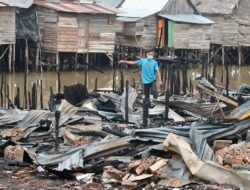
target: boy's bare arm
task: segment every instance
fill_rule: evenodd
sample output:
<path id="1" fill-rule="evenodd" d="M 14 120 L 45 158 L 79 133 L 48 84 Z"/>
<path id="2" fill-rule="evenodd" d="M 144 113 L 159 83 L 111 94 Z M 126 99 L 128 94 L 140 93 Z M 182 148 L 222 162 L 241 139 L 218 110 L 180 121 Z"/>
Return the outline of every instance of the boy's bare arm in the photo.
<path id="1" fill-rule="evenodd" d="M 160 84 L 161 86 L 162 84 L 161 75 L 159 69 L 156 73 L 156 76 Z"/>
<path id="2" fill-rule="evenodd" d="M 121 60 L 120 59 L 119 64 L 123 64 L 134 65 L 136 64 L 136 61 L 131 61 Z"/>

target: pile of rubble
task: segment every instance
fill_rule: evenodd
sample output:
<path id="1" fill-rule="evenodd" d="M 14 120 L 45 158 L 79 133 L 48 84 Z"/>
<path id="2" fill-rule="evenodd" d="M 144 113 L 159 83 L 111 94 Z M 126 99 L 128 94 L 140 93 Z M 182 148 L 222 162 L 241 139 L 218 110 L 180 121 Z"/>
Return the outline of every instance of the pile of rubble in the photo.
<path id="1" fill-rule="evenodd" d="M 100 92 L 96 91 L 84 96 L 85 100 L 80 107 L 74 106 L 64 99 L 54 101 L 54 105 L 50 106 L 51 110 L 2 110 L 0 115 L 1 137 L 0 156 L 6 160 L 6 164 L 14 164 L 27 163 L 36 168 L 37 173 L 46 175 L 54 175 L 64 179 L 74 180 L 83 185 L 96 183 L 103 189 L 119 188 L 124 189 L 204 189 L 250 189 L 250 135 L 248 131 L 250 127 L 250 102 L 246 102 L 239 106 L 234 96 L 228 96 L 204 79 L 199 79 L 196 85 L 199 92 L 195 92 L 192 96 L 172 96 L 167 103 L 164 96 L 154 101 L 155 107 L 149 110 L 148 125 L 145 129 L 142 124 L 143 107 L 141 97 L 134 88 L 130 87 L 126 96 L 126 92 L 121 95 L 110 92 Z M 169 109 L 167 120 L 165 117 L 166 105 Z M 125 115 L 128 114 L 128 121 L 126 122 Z M 71 102 L 75 99 L 71 97 Z"/>
<path id="2" fill-rule="evenodd" d="M 222 148 L 215 152 L 217 162 L 225 167 L 232 167 L 236 169 L 238 168 L 245 167 L 250 169 L 250 143 L 248 142 L 239 142 L 241 143 L 231 145 L 232 143 L 232 141 L 228 140 L 226 141 L 217 141 L 216 143 L 217 145 L 216 146 Z"/>

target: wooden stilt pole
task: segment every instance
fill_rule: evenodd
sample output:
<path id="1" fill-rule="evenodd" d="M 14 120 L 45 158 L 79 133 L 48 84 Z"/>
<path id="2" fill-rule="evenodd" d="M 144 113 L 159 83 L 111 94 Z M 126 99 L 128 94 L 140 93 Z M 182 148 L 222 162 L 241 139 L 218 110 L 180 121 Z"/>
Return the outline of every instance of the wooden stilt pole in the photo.
<path id="1" fill-rule="evenodd" d="M 73 69 L 77 70 L 78 58 L 78 53 L 76 51 L 75 58 L 75 68 Z"/>
<path id="2" fill-rule="evenodd" d="M 26 42 L 25 55 L 25 68 L 24 83 L 24 108 L 27 109 L 28 107 L 27 92 L 27 85 L 28 69 L 28 63 L 29 59 L 28 48 L 28 41 L 26 38 Z"/>
<path id="3" fill-rule="evenodd" d="M 19 110 L 20 108 L 20 90 L 18 86 L 17 89 L 16 95 L 14 99 L 14 104 Z"/>
<path id="4" fill-rule="evenodd" d="M 59 53 L 57 50 L 56 57 L 56 61 L 57 75 L 57 83 L 58 93 L 62 92 L 61 91 L 61 83 L 60 72 L 59 57 Z"/>
<path id="5" fill-rule="evenodd" d="M 242 63 L 242 49 L 239 45 L 238 50 L 238 65 L 240 66 Z"/>
<path id="6" fill-rule="evenodd" d="M 32 109 L 32 107 L 31 103 L 32 105 L 31 100 L 31 94 L 29 90 L 28 92 L 28 105 L 30 105 L 26 107 L 28 108 L 29 106 L 29 109 Z"/>
<path id="7" fill-rule="evenodd" d="M 16 46 L 17 45 L 13 44 L 13 64 L 12 69 L 13 67 L 13 72 L 15 72 L 16 56 Z"/>
<path id="8" fill-rule="evenodd" d="M 58 69 L 57 74 L 57 81 L 58 93 L 61 93 L 61 81 L 60 72 Z"/>
<path id="9" fill-rule="evenodd" d="M 225 63 L 225 49 L 223 45 L 222 46 L 222 64 L 224 67 Z"/>
<path id="10" fill-rule="evenodd" d="M 7 106 L 8 102 L 6 98 L 7 90 L 7 72 L 6 74 L 7 70 L 7 67 L 6 70 L 4 73 L 4 92 L 3 96 L 4 100 L 4 107 L 7 108 Z"/>
<path id="11" fill-rule="evenodd" d="M 4 101 L 3 96 L 4 91 L 3 93 L 4 87 L 4 77 L 3 72 L 2 70 L 1 77 L 1 94 L 0 92 L 1 98 L 1 105 L 2 109 L 4 105 L 3 99 Z"/>
<path id="12" fill-rule="evenodd" d="M 205 73 L 205 57 L 204 53 L 200 56 L 202 56 L 201 59 L 202 68 L 201 72 L 201 76 L 206 78 Z"/>
<path id="13" fill-rule="evenodd" d="M 124 77 L 122 69 L 120 71 L 120 94 L 122 95 L 124 91 Z"/>
<path id="14" fill-rule="evenodd" d="M 88 71 L 89 57 L 89 53 L 87 53 L 86 58 L 86 64 L 87 62 L 85 69 L 85 74 L 84 77 L 85 75 L 84 81 L 84 85 L 85 83 L 86 88 L 88 88 Z"/>
<path id="15" fill-rule="evenodd" d="M 37 83 L 33 82 L 31 96 L 31 109 L 34 109 L 34 111 L 37 107 L 37 89 L 36 84 Z"/>
<path id="16" fill-rule="evenodd" d="M 7 104 L 7 108 L 9 109 L 11 104 L 9 96 L 10 94 L 9 90 L 10 92 L 9 88 L 9 84 L 7 84 L 6 94 Z"/>
<path id="17" fill-rule="evenodd" d="M 170 90 L 170 86 L 171 82 L 170 80 L 172 69 L 172 65 L 169 64 L 167 67 L 168 69 L 167 73 L 168 71 L 168 80 L 166 86 L 165 101 L 165 116 L 164 118 L 166 122 L 168 120 L 169 106 Z"/>
<path id="18" fill-rule="evenodd" d="M 228 63 L 225 64 L 226 76 L 226 94 L 229 95 L 229 74 L 228 67 Z"/>
<path id="19" fill-rule="evenodd" d="M 175 88 L 175 93 L 176 95 L 180 95 L 180 89 L 181 91 L 180 86 L 180 63 L 179 61 L 176 67 L 176 80 L 175 85 L 176 83 Z"/>
<path id="20" fill-rule="evenodd" d="M 8 71 L 11 72 L 12 70 L 12 45 L 9 45 L 9 49 L 8 62 Z"/>
<path id="21" fill-rule="evenodd" d="M 182 73 L 183 81 L 182 86 L 183 84 L 182 88 L 183 86 L 182 90 L 184 94 L 184 96 L 187 92 L 188 84 L 187 69 L 188 65 L 187 67 L 187 60 L 184 60 L 182 63 Z"/>
<path id="22" fill-rule="evenodd" d="M 129 117 L 128 110 L 129 112 L 128 108 L 129 110 L 128 105 L 128 100 L 129 92 L 128 94 L 129 88 L 129 82 L 127 79 L 126 83 L 126 87 L 125 102 L 125 121 L 128 125 L 129 121 Z"/>
<path id="23" fill-rule="evenodd" d="M 39 58 L 40 52 L 39 53 L 40 48 L 40 44 L 41 43 L 37 42 L 36 55 L 35 66 L 35 70 L 38 71 L 39 62 Z"/>
<path id="24" fill-rule="evenodd" d="M 43 80 L 40 80 L 40 106 L 42 110 L 43 108 Z"/>
<path id="25" fill-rule="evenodd" d="M 93 91 L 97 91 L 98 87 L 98 78 L 96 76 L 95 83 L 95 90 Z"/>
<path id="26" fill-rule="evenodd" d="M 4 74 L 4 93 L 3 95 L 4 99 L 4 103 L 6 109 L 7 107 L 8 102 L 6 98 L 7 90 L 7 75 L 5 71 Z M 6 69 L 7 71 L 7 68 Z"/>

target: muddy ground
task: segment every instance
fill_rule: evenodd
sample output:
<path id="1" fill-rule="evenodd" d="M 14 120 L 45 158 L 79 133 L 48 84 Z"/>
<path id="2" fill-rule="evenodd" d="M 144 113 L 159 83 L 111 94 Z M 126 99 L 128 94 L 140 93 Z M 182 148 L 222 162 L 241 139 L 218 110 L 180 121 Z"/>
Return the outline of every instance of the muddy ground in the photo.
<path id="1" fill-rule="evenodd" d="M 8 189 L 9 190 L 58 190 L 56 189 L 65 190 L 110 190 L 115 189 L 120 190 L 125 189 L 120 187 L 119 188 L 119 184 L 101 184 L 101 176 L 97 177 L 94 183 L 89 184 L 85 184 L 81 182 L 62 179 L 57 177 L 52 174 L 47 174 L 42 172 L 38 172 L 35 167 L 23 164 L 16 164 L 7 162 L 1 158 L 0 163 L 0 190 Z M 214 185 L 199 185 L 196 184 L 192 185 L 188 185 L 184 187 L 180 188 L 154 188 L 156 189 L 175 190 L 230 190 L 234 190 L 231 188 L 227 188 L 221 187 Z M 150 184 L 144 189 L 153 189 Z M 143 189 L 143 187 L 139 187 L 136 189 Z"/>

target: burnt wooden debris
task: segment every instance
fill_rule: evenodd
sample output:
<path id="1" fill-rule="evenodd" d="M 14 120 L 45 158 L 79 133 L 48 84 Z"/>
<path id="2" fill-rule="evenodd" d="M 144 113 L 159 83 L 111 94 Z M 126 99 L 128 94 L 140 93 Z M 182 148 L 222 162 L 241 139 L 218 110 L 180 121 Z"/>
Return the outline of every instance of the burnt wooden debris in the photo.
<path id="1" fill-rule="evenodd" d="M 240 175 L 236 171 L 229 174 L 225 173 L 225 167 L 237 168 L 250 165 L 248 155 L 243 153 L 248 149 L 248 141 L 245 135 L 250 128 L 249 107 L 249 102 L 238 103 L 238 98 L 232 95 L 236 92 L 228 90 L 216 86 L 214 75 L 209 81 L 204 77 L 216 73 L 216 61 L 212 63 L 215 69 L 206 71 L 209 73 L 192 80 L 187 78 L 187 70 L 190 60 L 185 57 L 177 58 L 159 57 L 158 61 L 161 65 L 164 83 L 159 92 L 159 99 L 143 99 L 143 92 L 141 88 L 136 89 L 137 85 L 131 85 L 128 80 L 120 88 L 105 90 L 98 87 L 97 80 L 94 90 L 88 90 L 84 84 L 77 84 L 69 86 L 65 86 L 63 92 L 57 93 L 51 88 L 51 92 L 48 111 L 47 105 L 43 105 L 43 109 L 39 109 L 37 102 L 38 91 L 40 88 L 40 99 L 42 103 L 42 81 L 38 82 L 34 81 L 30 89 L 27 89 L 29 100 L 26 105 L 29 109 L 20 110 L 19 87 L 14 103 L 18 103 L 14 108 L 2 110 L 0 116 L 0 134 L 3 145 L 0 149 L 3 153 L 2 156 L 7 160 L 25 162 L 28 155 L 30 160 L 38 167 L 42 167 L 49 173 L 68 180 L 89 180 L 94 176 L 103 182 L 99 185 L 112 184 L 112 180 L 116 180 L 116 186 L 125 188 L 130 187 L 148 187 L 148 182 L 155 184 L 155 188 L 162 187 L 178 187 L 165 180 L 168 172 L 174 172 L 171 168 L 174 161 L 182 164 L 182 168 L 187 170 L 191 166 L 185 161 L 187 154 L 182 154 L 176 146 L 182 147 L 189 145 L 200 163 L 205 164 L 207 159 L 210 163 L 219 164 L 218 169 L 207 165 L 208 169 L 216 169 L 217 173 L 227 179 L 233 175 L 237 180 Z M 205 187 L 207 182 L 218 183 L 222 188 L 224 184 L 240 187 L 250 183 L 247 178 L 241 177 L 240 181 L 222 181 L 218 179 L 213 179 L 205 173 L 201 179 L 200 174 L 190 173 L 188 182 L 192 183 L 192 177 L 196 176 Z M 236 147 L 242 154 L 235 156 L 233 151 L 226 151 L 225 146 L 232 150 Z M 178 173 L 175 177 L 183 184 L 185 180 Z M 33 149 L 36 160 L 28 150 Z M 120 73 L 122 82 L 124 77 L 121 69 Z M 150 102 L 154 103 L 154 108 L 150 106 Z M 11 146 L 8 138 L 13 140 Z M 215 101 L 210 101 L 212 97 Z M 7 98 L 6 102 L 10 103 Z"/>

